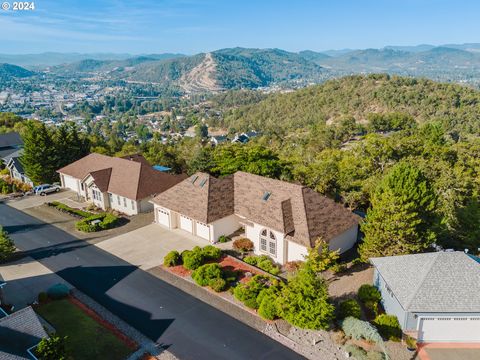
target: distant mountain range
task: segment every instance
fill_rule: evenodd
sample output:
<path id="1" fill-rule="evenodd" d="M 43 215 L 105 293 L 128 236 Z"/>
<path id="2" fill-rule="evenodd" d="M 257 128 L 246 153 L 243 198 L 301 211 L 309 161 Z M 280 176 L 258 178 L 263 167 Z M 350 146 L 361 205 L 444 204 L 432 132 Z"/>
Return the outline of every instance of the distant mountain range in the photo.
<path id="1" fill-rule="evenodd" d="M 350 50 L 333 50 L 322 52 L 307 50 L 296 53 L 277 49 L 263 49 L 231 48 L 188 56 L 180 54 L 155 54 L 135 56 L 127 54 L 70 54 L 52 53 L 24 55 L 0 55 L 0 62 L 7 62 L 27 67 L 31 70 L 41 71 L 48 70 L 52 75 L 87 77 L 96 74 L 106 78 L 142 83 L 154 83 L 169 87 L 175 87 L 187 92 L 215 91 L 225 89 L 270 87 L 275 85 L 289 87 L 299 87 L 312 83 L 318 83 L 330 78 L 359 73 L 385 73 L 430 78 L 434 80 L 468 83 L 474 85 L 480 85 L 480 43 L 435 46 L 426 44 L 415 46 L 390 46 L 380 49 Z"/>

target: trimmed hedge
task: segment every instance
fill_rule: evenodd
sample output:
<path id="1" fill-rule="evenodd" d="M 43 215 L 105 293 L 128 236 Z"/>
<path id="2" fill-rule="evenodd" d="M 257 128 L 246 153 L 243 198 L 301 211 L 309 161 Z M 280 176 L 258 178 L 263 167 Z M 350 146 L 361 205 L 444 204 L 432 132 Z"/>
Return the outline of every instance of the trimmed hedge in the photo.
<path id="1" fill-rule="evenodd" d="M 220 249 L 212 245 L 208 245 L 204 247 L 201 250 L 205 260 L 216 260 L 220 259 L 222 253 Z"/>
<path id="2" fill-rule="evenodd" d="M 222 271 L 219 264 L 215 263 L 210 264 L 206 264 L 199 267 L 192 273 L 192 278 L 197 284 L 201 286 L 205 286 L 209 285 L 210 280 L 215 279 L 222 278 Z"/>
<path id="3" fill-rule="evenodd" d="M 402 335 L 402 331 L 397 317 L 393 315 L 382 314 L 377 316 L 373 322 L 378 329 L 380 333 L 385 339 L 395 341 L 400 341 Z"/>
<path id="4" fill-rule="evenodd" d="M 204 255 L 201 248 L 197 246 L 191 250 L 187 250 L 182 252 L 182 255 L 183 265 L 186 269 L 191 270 L 195 270 L 201 266 L 203 264 L 204 260 Z"/>
<path id="5" fill-rule="evenodd" d="M 77 216 L 82 218 L 86 218 L 91 216 L 95 214 L 92 213 L 87 211 L 85 211 L 78 209 L 72 208 L 62 203 L 55 201 L 48 203 L 48 205 L 55 208 L 60 211 L 68 213 L 72 215 Z"/>
<path id="6" fill-rule="evenodd" d="M 225 290 L 227 283 L 223 278 L 214 278 L 216 279 L 211 279 L 208 284 L 208 286 L 214 290 L 216 292 L 220 292 L 224 290 Z"/>
<path id="7" fill-rule="evenodd" d="M 359 303 L 354 299 L 349 299 L 340 303 L 338 307 L 337 308 L 337 319 L 341 320 L 346 318 L 347 317 L 353 317 L 359 319 L 361 316 L 361 309 Z"/>
<path id="8" fill-rule="evenodd" d="M 280 268 L 275 265 L 272 259 L 265 255 L 258 256 L 252 255 L 251 256 L 247 256 L 242 260 L 245 262 L 251 265 L 253 265 L 273 275 L 276 275 L 280 273 Z"/>
<path id="9" fill-rule="evenodd" d="M 76 223 L 76 229 L 80 231 L 87 232 L 95 232 L 112 228 L 117 224 L 119 218 L 109 213 L 103 213 L 99 214 L 96 214 L 85 218 Z M 95 220 L 100 220 L 100 222 L 95 224 L 91 223 Z"/>
<path id="10" fill-rule="evenodd" d="M 163 265 L 169 267 L 179 265 L 181 264 L 182 260 L 181 256 L 178 251 L 174 250 L 175 251 L 170 251 L 164 258 Z"/>

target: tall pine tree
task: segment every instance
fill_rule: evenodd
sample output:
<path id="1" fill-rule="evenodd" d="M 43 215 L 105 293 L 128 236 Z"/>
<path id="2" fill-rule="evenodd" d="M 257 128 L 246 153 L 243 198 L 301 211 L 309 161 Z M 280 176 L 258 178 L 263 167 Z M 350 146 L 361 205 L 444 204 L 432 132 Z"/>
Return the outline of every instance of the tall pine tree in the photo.
<path id="1" fill-rule="evenodd" d="M 372 196 L 371 201 L 372 206 L 367 213 L 366 219 L 361 228 L 365 235 L 364 240 L 359 249 L 360 255 L 363 260 L 373 257 L 398 255 L 421 252 L 430 247 L 435 240 L 435 234 L 432 229 L 435 222 L 435 195 L 431 186 L 419 169 L 408 163 L 402 162 L 393 167 L 381 182 Z"/>

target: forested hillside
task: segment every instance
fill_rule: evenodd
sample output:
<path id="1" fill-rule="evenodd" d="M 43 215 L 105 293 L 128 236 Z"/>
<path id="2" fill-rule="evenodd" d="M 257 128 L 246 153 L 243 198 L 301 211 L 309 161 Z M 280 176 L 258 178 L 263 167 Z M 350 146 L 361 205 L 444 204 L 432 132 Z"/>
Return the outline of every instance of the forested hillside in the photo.
<path id="1" fill-rule="evenodd" d="M 5 64 L 0 64 L 0 80 L 6 81 L 12 78 L 22 78 L 32 76 L 34 73 L 24 68 L 15 65 L 9 64 L 3 63 Z"/>
<path id="2" fill-rule="evenodd" d="M 464 86 L 436 82 L 424 79 L 407 78 L 385 75 L 370 75 L 366 76 L 356 75 L 328 81 L 321 85 L 313 86 L 287 94 L 275 94 L 258 103 L 233 110 L 225 119 L 225 125 L 240 129 L 254 129 L 266 132 L 284 133 L 311 125 L 327 123 L 337 123 L 346 117 L 353 117 L 357 123 L 366 123 L 369 114 L 399 112 L 413 116 L 418 123 L 437 120 L 444 124 L 446 129 L 472 133 L 480 131 L 480 92 Z"/>

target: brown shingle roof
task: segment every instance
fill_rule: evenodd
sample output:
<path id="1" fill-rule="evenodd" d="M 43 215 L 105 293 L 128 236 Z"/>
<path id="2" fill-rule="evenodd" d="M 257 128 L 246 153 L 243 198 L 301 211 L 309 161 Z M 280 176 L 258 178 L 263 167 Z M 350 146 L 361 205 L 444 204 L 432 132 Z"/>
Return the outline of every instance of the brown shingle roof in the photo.
<path id="1" fill-rule="evenodd" d="M 128 158 L 121 158 L 111 157 L 95 153 L 92 153 L 77 161 L 57 171 L 59 173 L 71 176 L 75 178 L 83 180 L 90 174 L 93 178 L 95 183 L 103 192 L 107 191 L 130 199 L 139 200 L 166 190 L 179 182 L 185 178 L 185 176 L 179 175 L 172 175 L 154 170 L 143 157 L 138 155 Z"/>
<path id="2" fill-rule="evenodd" d="M 199 173 L 194 175 L 154 198 L 155 203 L 203 222 L 209 223 L 232 214 L 236 214 L 254 222 L 286 234 L 288 239 L 306 246 L 313 246 L 316 239 L 321 236 L 325 241 L 329 241 L 358 223 L 360 218 L 332 200 L 306 187 L 299 185 L 242 172 L 236 172 L 233 176 L 217 179 L 207 174 Z M 206 184 L 200 186 L 204 179 Z"/>

